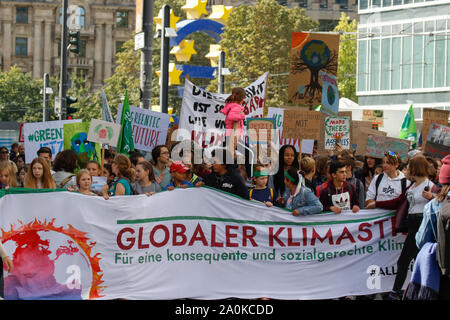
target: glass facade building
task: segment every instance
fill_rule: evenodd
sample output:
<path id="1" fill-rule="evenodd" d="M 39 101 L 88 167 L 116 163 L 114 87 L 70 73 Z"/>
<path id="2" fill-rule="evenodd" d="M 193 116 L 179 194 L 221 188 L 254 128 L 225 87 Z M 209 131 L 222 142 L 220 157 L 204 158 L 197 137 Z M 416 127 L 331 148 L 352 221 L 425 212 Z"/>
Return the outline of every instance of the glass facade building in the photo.
<path id="1" fill-rule="evenodd" d="M 416 118 L 422 118 L 421 110 L 425 107 L 437 108 L 450 110 L 450 1 L 436 0 L 432 1 L 416 0 L 359 0 L 360 23 L 358 27 L 357 91 L 359 105 L 370 107 L 409 106 L 412 102 L 415 109 Z"/>

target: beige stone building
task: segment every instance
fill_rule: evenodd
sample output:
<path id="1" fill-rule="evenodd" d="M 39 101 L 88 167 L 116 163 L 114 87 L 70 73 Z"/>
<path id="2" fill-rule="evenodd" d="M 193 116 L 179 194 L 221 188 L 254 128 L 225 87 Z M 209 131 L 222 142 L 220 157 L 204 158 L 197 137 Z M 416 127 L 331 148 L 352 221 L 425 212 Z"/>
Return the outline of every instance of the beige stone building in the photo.
<path id="1" fill-rule="evenodd" d="M 5 71 L 9 70 L 11 66 L 17 65 L 27 71 L 32 72 L 33 78 L 41 78 L 45 72 L 55 77 L 60 73 L 60 56 L 62 0 L 0 0 L 0 70 Z M 111 76 L 115 65 L 115 55 L 120 49 L 124 42 L 131 38 L 135 27 L 135 0 L 69 0 L 69 6 L 76 6 L 73 22 L 80 27 L 81 40 L 79 57 L 69 52 L 67 64 L 69 74 L 74 71 L 91 79 L 94 88 L 99 88 L 105 79 Z"/>

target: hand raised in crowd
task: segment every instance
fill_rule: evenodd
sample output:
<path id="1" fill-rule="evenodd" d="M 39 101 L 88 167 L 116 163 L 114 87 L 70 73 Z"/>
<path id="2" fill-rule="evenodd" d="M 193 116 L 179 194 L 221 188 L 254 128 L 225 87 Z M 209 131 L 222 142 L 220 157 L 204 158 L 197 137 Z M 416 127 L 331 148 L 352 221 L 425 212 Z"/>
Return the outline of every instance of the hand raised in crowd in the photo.
<path id="1" fill-rule="evenodd" d="M 331 205 L 330 210 L 336 214 L 340 214 L 342 212 L 342 208 L 336 206 L 332 206 Z"/>
<path id="2" fill-rule="evenodd" d="M 355 213 L 359 211 L 360 211 L 360 207 L 356 205 L 354 205 L 352 209 L 352 212 Z"/>
<path id="3" fill-rule="evenodd" d="M 10 273 L 12 272 L 13 268 L 13 263 L 9 256 L 7 256 L 2 259 L 3 260 L 3 264 L 6 268 L 6 270 Z"/>
<path id="4" fill-rule="evenodd" d="M 102 195 L 106 201 L 107 200 L 109 199 L 108 190 L 108 185 L 105 184 L 102 188 Z"/>
<path id="5" fill-rule="evenodd" d="M 432 200 L 434 197 L 431 191 L 425 191 L 425 189 L 422 193 L 423 198 L 427 199 L 428 200 Z"/>

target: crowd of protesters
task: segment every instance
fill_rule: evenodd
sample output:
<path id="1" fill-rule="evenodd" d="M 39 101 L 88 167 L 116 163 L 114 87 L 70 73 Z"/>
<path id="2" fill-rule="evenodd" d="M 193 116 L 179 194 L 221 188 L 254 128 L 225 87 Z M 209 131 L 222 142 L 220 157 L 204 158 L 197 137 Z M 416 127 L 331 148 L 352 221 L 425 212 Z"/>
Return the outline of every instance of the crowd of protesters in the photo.
<path id="1" fill-rule="evenodd" d="M 407 275 L 408 267 L 419 251 L 416 241 L 416 235 L 423 222 L 423 216 L 429 216 L 426 210 L 435 209 L 437 202 L 441 202 L 450 195 L 450 155 L 441 160 L 428 157 L 418 150 L 411 150 L 403 161 L 397 153 L 387 150 L 382 159 L 365 156 L 357 156 L 351 151 L 338 148 L 328 154 L 317 155 L 316 145 L 312 155 L 300 154 L 293 145 L 282 145 L 278 152 L 278 170 L 271 173 L 271 166 L 260 162 L 237 165 L 230 148 L 216 149 L 211 152 L 209 164 L 204 162 L 196 163 L 194 155 L 200 148 L 189 141 L 189 147 L 180 153 L 181 159 L 173 160 L 171 156 L 176 144 L 171 146 L 161 145 L 152 149 L 150 162 L 136 150 L 129 155 L 117 154 L 112 150 L 106 150 L 103 166 L 94 161 L 88 162 L 86 168 L 80 168 L 75 151 L 65 150 L 53 155 L 51 149 L 43 146 L 29 164 L 25 164 L 24 145 L 13 144 L 10 152 L 7 147 L 0 147 L 0 189 L 21 187 L 40 189 L 62 188 L 88 196 L 102 196 L 106 199 L 112 197 L 144 194 L 150 196 L 158 192 L 180 188 L 208 186 L 252 201 L 260 201 L 269 207 L 276 206 L 287 209 L 294 217 L 327 212 L 338 214 L 345 210 L 357 214 L 360 210 L 377 208 L 406 210 L 407 225 L 398 225 L 398 231 L 407 231 L 407 237 L 397 264 L 398 268 L 394 286 L 387 299 L 401 299 L 401 290 Z M 90 190 L 95 176 L 106 176 L 106 183 L 99 194 Z M 11 260 L 0 251 L 8 269 L 12 268 Z"/>

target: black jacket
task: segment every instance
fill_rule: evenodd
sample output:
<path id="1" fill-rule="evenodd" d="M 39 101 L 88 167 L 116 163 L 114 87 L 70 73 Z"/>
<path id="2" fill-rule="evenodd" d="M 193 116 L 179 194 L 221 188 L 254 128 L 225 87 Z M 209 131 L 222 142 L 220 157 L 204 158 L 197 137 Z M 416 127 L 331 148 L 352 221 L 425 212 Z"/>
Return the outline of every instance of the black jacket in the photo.
<path id="1" fill-rule="evenodd" d="M 224 191 L 228 192 L 246 199 L 248 199 L 248 189 L 244 182 L 242 176 L 237 172 L 229 168 L 226 173 L 222 176 L 214 172 L 207 175 L 204 179 L 205 185 Z"/>

